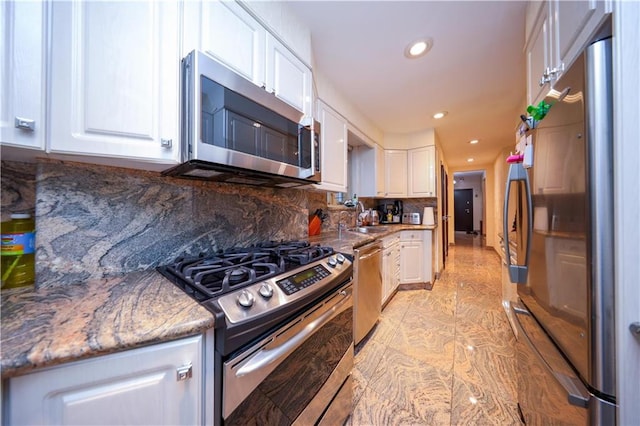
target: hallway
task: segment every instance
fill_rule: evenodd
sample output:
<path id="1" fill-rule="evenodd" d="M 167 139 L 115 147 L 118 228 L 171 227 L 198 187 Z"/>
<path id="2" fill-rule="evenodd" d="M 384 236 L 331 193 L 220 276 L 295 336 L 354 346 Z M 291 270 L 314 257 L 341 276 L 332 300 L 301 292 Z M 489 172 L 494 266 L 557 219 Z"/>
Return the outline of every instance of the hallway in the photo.
<path id="1" fill-rule="evenodd" d="M 520 425 L 516 397 L 514 346 L 515 340 L 501 304 L 501 280 L 500 259 L 493 249 L 481 248 L 481 237 L 469 235 L 456 238 L 456 246 L 450 246 L 446 269 L 431 291 L 419 290 L 398 292 L 384 310 L 381 319 L 374 330 L 356 349 L 354 376 L 354 412 L 347 424 L 355 426 L 366 425 Z"/>

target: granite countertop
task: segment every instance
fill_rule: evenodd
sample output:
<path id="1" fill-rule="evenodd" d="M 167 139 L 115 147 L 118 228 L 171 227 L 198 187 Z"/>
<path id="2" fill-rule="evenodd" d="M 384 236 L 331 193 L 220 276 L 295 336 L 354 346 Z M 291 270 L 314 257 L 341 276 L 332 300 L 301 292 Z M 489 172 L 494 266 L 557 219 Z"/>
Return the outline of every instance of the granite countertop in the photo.
<path id="1" fill-rule="evenodd" d="M 323 231 L 320 235 L 309 237 L 309 242 L 313 244 L 319 244 L 332 247 L 335 251 L 353 255 L 353 249 L 357 248 L 381 238 L 403 230 L 432 230 L 436 229 L 436 225 L 421 225 L 399 224 L 392 225 L 381 225 L 375 226 L 378 232 L 368 234 L 345 230 L 341 232 L 337 231 Z"/>
<path id="2" fill-rule="evenodd" d="M 156 271 L 134 272 L 121 277 L 89 281 L 79 284 L 39 289 L 27 288 L 3 290 L 1 294 L 1 334 L 0 349 L 2 378 L 16 376 L 34 369 L 184 337 L 200 333 L 214 326 L 214 318 L 210 312 Z"/>
<path id="3" fill-rule="evenodd" d="M 108 278 L 70 285 L 38 289 L 24 288 L 5 290 L 1 291 L 0 364 L 2 378 L 17 376 L 35 369 L 176 339 L 200 333 L 214 326 L 214 318 L 212 314 L 164 277 L 154 270 L 131 273 L 121 277 Z M 398 224 L 377 226 L 380 232 L 365 234 L 351 231 L 327 232 L 309 238 L 309 243 L 330 246 L 337 252 L 353 254 L 353 249 L 396 232 L 404 230 L 434 230 L 436 226 Z"/>

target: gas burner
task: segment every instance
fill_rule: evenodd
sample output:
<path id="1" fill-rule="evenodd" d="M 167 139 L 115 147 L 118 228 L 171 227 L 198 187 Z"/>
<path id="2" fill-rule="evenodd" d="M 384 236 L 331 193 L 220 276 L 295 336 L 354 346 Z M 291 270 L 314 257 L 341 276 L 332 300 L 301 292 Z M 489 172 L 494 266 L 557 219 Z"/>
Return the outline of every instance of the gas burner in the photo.
<path id="1" fill-rule="evenodd" d="M 169 278 L 199 301 L 207 300 L 289 271 L 333 254 L 333 248 L 316 245 L 311 245 L 305 241 L 288 241 L 280 242 L 270 241 L 247 247 L 235 247 L 218 253 L 189 258 L 181 257 L 171 264 L 159 268 L 160 272 Z"/>

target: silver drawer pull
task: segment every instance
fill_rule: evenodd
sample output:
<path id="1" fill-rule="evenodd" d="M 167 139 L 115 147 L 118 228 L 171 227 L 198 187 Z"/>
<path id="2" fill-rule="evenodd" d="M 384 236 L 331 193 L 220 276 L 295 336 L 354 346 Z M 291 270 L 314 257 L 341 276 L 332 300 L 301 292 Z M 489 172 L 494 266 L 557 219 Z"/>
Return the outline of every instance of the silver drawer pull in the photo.
<path id="1" fill-rule="evenodd" d="M 177 381 L 184 381 L 190 379 L 192 376 L 192 364 L 190 363 L 177 368 Z"/>
<path id="2" fill-rule="evenodd" d="M 19 117 L 15 117 L 15 124 L 14 122 L 15 127 L 21 129 L 25 130 L 34 131 L 35 129 L 35 120 L 24 118 Z"/>

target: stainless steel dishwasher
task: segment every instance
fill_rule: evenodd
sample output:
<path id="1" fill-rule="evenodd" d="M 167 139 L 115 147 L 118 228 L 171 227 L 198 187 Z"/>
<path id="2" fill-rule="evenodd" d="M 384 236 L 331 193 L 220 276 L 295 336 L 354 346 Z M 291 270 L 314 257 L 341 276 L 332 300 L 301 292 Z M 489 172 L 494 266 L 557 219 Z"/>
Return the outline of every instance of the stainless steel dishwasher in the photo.
<path id="1" fill-rule="evenodd" d="M 381 313 L 382 291 L 382 275 L 381 271 L 382 255 L 382 245 L 380 241 L 376 241 L 354 249 L 354 340 L 354 344 L 358 344 L 371 330 L 377 321 Z"/>

